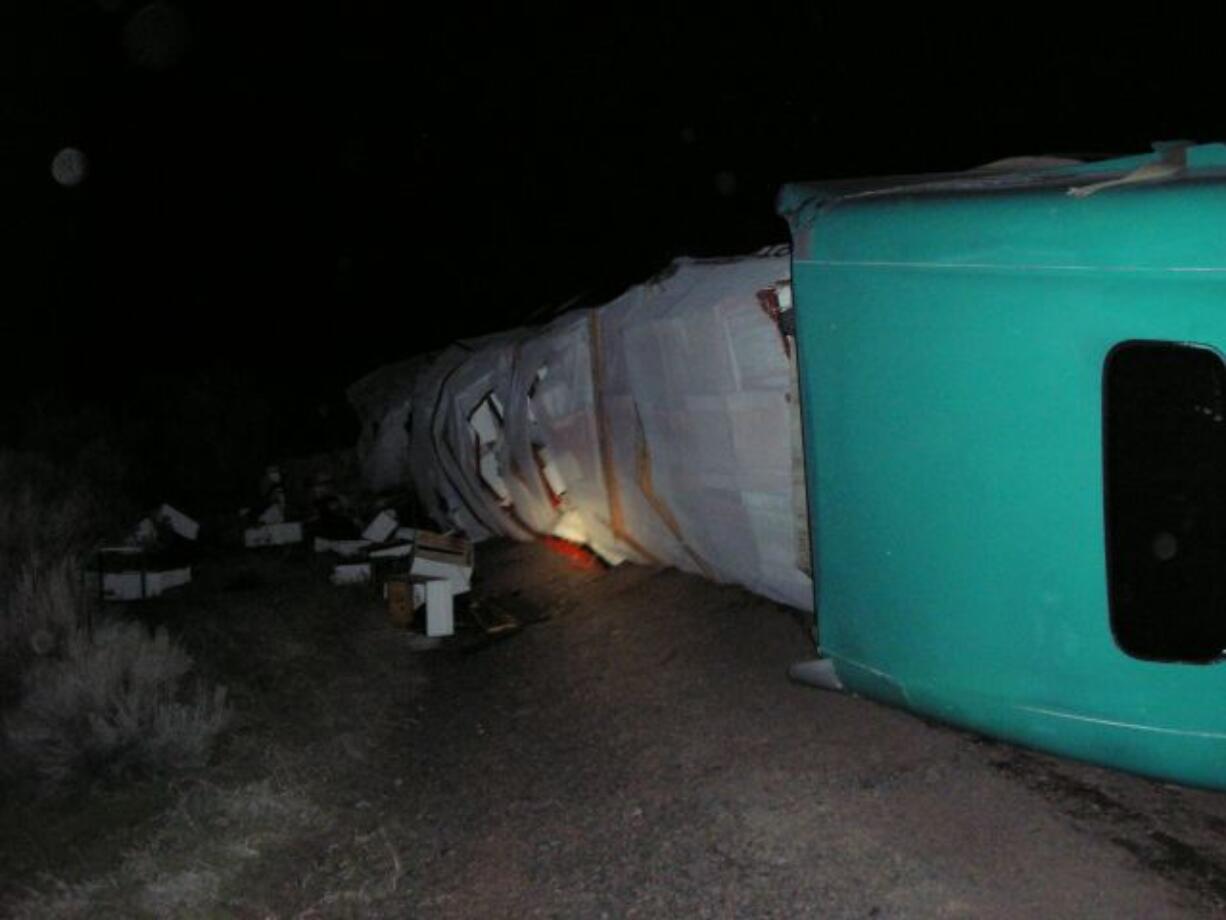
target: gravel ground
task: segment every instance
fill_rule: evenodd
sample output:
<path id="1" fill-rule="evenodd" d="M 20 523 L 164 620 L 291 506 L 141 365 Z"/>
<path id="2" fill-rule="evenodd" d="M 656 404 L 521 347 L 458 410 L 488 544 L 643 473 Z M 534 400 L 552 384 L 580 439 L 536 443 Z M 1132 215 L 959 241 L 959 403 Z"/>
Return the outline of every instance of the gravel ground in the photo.
<path id="1" fill-rule="evenodd" d="M 581 570 L 539 545 L 481 545 L 476 602 L 539 621 L 488 646 L 418 651 L 411 635 L 387 626 L 378 601 L 363 591 L 337 591 L 326 583 L 326 569 L 288 556 L 218 562 L 181 596 L 151 609 L 192 647 L 208 675 L 229 685 L 238 720 L 212 767 L 200 774 L 123 788 L 90 790 L 69 803 L 9 801 L 0 810 L 0 914 L 37 917 L 841 917 L 1112 917 L 1219 916 L 1226 910 L 1226 795 L 1174 787 L 996 744 L 870 702 L 789 683 L 786 667 L 812 653 L 802 616 L 745 592 L 667 569 Z"/>
<path id="2" fill-rule="evenodd" d="M 513 592 L 553 618 L 478 654 L 428 658 L 429 687 L 419 700 L 403 800 L 403 851 L 415 912 L 422 916 L 801 916 L 1146 917 L 1220 914 L 1226 907 L 1226 796 L 1169 786 L 995 744 L 863 700 L 794 685 L 784 677 L 788 664 L 811 653 L 799 615 L 741 591 L 681 574 L 627 566 L 596 576 L 567 571 L 538 547 L 504 546 L 482 554 L 486 596 Z"/>

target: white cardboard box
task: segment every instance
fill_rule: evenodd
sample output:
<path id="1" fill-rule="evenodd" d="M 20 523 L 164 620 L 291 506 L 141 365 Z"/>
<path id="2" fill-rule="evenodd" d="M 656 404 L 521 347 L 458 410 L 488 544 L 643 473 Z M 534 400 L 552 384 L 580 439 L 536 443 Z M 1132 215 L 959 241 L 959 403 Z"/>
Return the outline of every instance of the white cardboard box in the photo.
<path id="1" fill-rule="evenodd" d="M 244 542 L 247 547 L 251 548 L 298 543 L 303 540 L 302 524 L 299 522 L 285 523 L 264 525 L 247 529 L 244 533 Z"/>
<path id="2" fill-rule="evenodd" d="M 486 398 L 478 405 L 469 418 L 469 424 L 483 446 L 496 443 L 501 436 L 501 422 L 490 399 Z"/>
<path id="3" fill-rule="evenodd" d="M 364 539 L 377 543 L 385 542 L 397 531 L 398 521 L 396 513 L 389 509 L 379 513 L 369 524 L 362 535 Z"/>
<path id="4" fill-rule="evenodd" d="M 192 541 L 197 539 L 200 525 L 194 520 L 168 504 L 162 504 L 157 513 L 157 517 L 166 523 L 176 533 L 185 539 Z"/>
<path id="5" fill-rule="evenodd" d="M 156 597 L 173 588 L 189 583 L 191 579 L 191 567 L 183 567 L 177 569 L 154 571 L 129 570 L 102 573 L 102 594 L 105 600 L 128 601 Z"/>
<path id="6" fill-rule="evenodd" d="M 139 521 L 129 539 L 129 543 L 134 547 L 150 547 L 157 543 L 159 534 L 154 519 L 147 517 Z"/>
<path id="7" fill-rule="evenodd" d="M 315 553 L 332 552 L 342 557 L 351 558 L 362 556 L 371 545 L 370 541 L 362 539 L 338 540 L 333 540 L 317 536 L 314 540 L 314 549 Z"/>
<path id="8" fill-rule="evenodd" d="M 472 543 L 461 537 L 441 534 L 419 529 L 410 566 L 410 574 L 422 577 L 447 579 L 451 583 L 454 594 L 461 594 L 470 590 L 471 576 L 474 566 Z"/>
<path id="9" fill-rule="evenodd" d="M 446 580 L 428 580 L 424 585 L 426 604 L 426 635 L 432 637 L 454 635 L 454 609 L 452 584 Z"/>
<path id="10" fill-rule="evenodd" d="M 372 569 L 370 563 L 343 563 L 335 566 L 330 579 L 333 585 L 355 585 L 368 583 L 372 576 Z"/>
<path id="11" fill-rule="evenodd" d="M 379 549 L 373 550 L 368 554 L 371 559 L 398 558 L 411 555 L 415 547 L 414 542 L 406 542 L 391 545 Z"/>

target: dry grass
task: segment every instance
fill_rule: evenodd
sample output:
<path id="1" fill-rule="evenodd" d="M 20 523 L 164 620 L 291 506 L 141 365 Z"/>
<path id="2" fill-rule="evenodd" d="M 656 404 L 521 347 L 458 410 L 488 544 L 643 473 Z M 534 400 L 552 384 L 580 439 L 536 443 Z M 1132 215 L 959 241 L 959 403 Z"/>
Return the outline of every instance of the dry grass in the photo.
<path id="1" fill-rule="evenodd" d="M 73 883 L 48 875 L 28 886 L 24 896 L 0 905 L 8 916 L 23 918 L 227 916 L 245 872 L 267 854 L 274 854 L 290 840 L 324 830 L 327 816 L 303 791 L 265 779 L 229 789 L 206 783 L 197 784 L 181 794 L 174 806 L 159 817 L 144 842 L 125 851 L 114 872 Z"/>
<path id="2" fill-rule="evenodd" d="M 407 868 L 396 845 L 396 832 L 382 822 L 356 827 L 353 816 L 334 802 L 324 803 L 311 784 L 279 778 L 258 780 L 229 787 L 201 781 L 180 794 L 175 804 L 149 823 L 139 842 L 123 850 L 112 870 L 74 881 L 49 873 L 29 880 L 20 892 L 0 901 L 0 912 L 13 918 L 186 917 L 241 916 L 277 917 L 400 916 Z"/>
<path id="3" fill-rule="evenodd" d="M 28 800 L 0 797 L 0 833 L 14 842 L 0 851 L 0 917 L 411 917 L 420 862 L 410 858 L 418 822 L 395 805 L 410 785 L 415 701 L 426 677 L 403 632 L 387 626 L 382 602 L 369 592 L 337 592 L 311 559 L 274 553 L 209 557 L 192 590 L 159 602 L 152 616 L 177 623 L 176 636 L 198 661 L 191 673 L 169 649 L 149 676 L 168 684 L 176 673 L 183 683 L 202 673 L 227 685 L 237 724 L 226 735 L 223 754 L 202 770 L 168 773 L 148 782 L 72 787 L 69 795 Z"/>

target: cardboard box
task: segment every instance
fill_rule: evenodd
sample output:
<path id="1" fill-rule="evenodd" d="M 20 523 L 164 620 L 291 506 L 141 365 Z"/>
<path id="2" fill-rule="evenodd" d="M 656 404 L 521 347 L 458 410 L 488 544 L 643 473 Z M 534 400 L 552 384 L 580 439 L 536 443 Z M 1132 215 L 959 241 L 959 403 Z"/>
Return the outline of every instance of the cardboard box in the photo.
<path id="1" fill-rule="evenodd" d="M 303 538 L 302 524 L 298 522 L 271 524 L 249 528 L 244 533 L 244 542 L 247 547 L 252 548 L 299 543 Z"/>
<path id="2" fill-rule="evenodd" d="M 157 526 L 152 518 L 146 516 L 136 526 L 128 541 L 133 547 L 153 547 L 157 544 L 159 537 Z"/>
<path id="3" fill-rule="evenodd" d="M 330 579 L 333 584 L 338 586 L 367 584 L 371 581 L 372 571 L 370 563 L 343 563 L 335 566 Z"/>
<path id="4" fill-rule="evenodd" d="M 448 580 L 406 575 L 396 575 L 388 578 L 384 585 L 384 596 L 387 602 L 389 620 L 395 625 L 407 627 L 412 625 L 415 611 L 424 605 L 426 609 L 425 623 L 427 636 L 434 637 L 454 635 L 454 593 L 452 585 Z"/>
<path id="5" fill-rule="evenodd" d="M 387 602 L 388 619 L 394 626 L 407 627 L 412 625 L 414 611 L 418 605 L 414 601 L 413 585 L 409 576 L 393 576 L 384 583 L 384 595 Z"/>
<path id="6" fill-rule="evenodd" d="M 469 424 L 483 446 L 496 443 L 501 436 L 502 423 L 500 416 L 496 411 L 491 399 L 487 398 L 481 402 L 469 417 Z"/>
<path id="7" fill-rule="evenodd" d="M 313 546 L 316 553 L 331 552 L 346 558 L 354 558 L 361 557 L 372 544 L 367 540 L 362 539 L 340 540 L 333 540 L 321 537 L 315 537 Z"/>
<path id="8" fill-rule="evenodd" d="M 473 565 L 473 548 L 470 542 L 461 538 L 420 531 L 410 565 L 410 574 L 424 578 L 445 579 L 450 583 L 454 594 L 461 594 L 470 590 Z"/>
<path id="9" fill-rule="evenodd" d="M 181 567 L 180 568 L 161 570 L 147 570 L 143 568 L 126 568 L 116 571 L 103 571 L 98 573 L 101 595 L 105 600 L 118 601 L 133 601 L 157 597 L 174 588 L 187 584 L 191 581 L 191 567 Z"/>
<path id="10" fill-rule="evenodd" d="M 389 509 L 379 513 L 369 524 L 362 535 L 364 539 L 377 543 L 382 543 L 391 538 L 398 528 L 398 521 L 396 513 Z"/>
<path id="11" fill-rule="evenodd" d="M 426 598 L 426 635 L 432 637 L 449 636 L 454 634 L 454 609 L 452 585 L 447 580 L 428 580 L 424 586 Z"/>
<path id="12" fill-rule="evenodd" d="M 173 530 L 179 536 L 190 541 L 195 541 L 198 536 L 200 524 L 168 504 L 164 504 L 158 509 L 157 517 Z"/>
<path id="13" fill-rule="evenodd" d="M 421 548 L 435 550 L 462 555 L 466 555 L 470 564 L 472 556 L 472 543 L 463 537 L 449 534 L 443 534 L 426 530 L 418 530 L 415 535 L 415 541 Z"/>
<path id="14" fill-rule="evenodd" d="M 409 557 L 413 552 L 416 545 L 412 542 L 406 542 L 392 544 L 369 552 L 368 555 L 370 559 L 391 559 L 405 557 Z"/>

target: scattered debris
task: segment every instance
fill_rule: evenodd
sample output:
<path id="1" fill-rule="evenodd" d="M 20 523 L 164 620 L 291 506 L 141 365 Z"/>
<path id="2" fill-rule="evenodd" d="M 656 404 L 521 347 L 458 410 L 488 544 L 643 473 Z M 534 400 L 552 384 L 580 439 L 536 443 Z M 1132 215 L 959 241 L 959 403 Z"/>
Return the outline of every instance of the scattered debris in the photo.
<path id="1" fill-rule="evenodd" d="M 376 543 L 382 543 L 386 541 L 396 532 L 399 523 L 395 510 L 383 510 L 371 521 L 362 534 L 363 539 Z"/>
<path id="2" fill-rule="evenodd" d="M 451 636 L 454 632 L 454 597 L 451 583 L 444 579 L 425 579 L 415 582 L 413 586 L 415 596 L 418 588 L 422 589 L 426 611 L 426 635 L 432 637 Z"/>
<path id="3" fill-rule="evenodd" d="M 470 590 L 473 567 L 473 548 L 471 542 L 460 537 L 450 536 L 419 530 L 414 553 L 411 558 L 410 574 L 428 578 L 439 578 L 448 580 L 453 587 L 454 593 L 461 594 Z"/>
<path id="4" fill-rule="evenodd" d="M 169 504 L 163 504 L 158 509 L 139 521 L 125 541 L 124 546 L 138 548 L 150 552 L 167 551 L 180 541 L 195 542 L 199 534 L 200 525 L 194 520 Z"/>
<path id="5" fill-rule="evenodd" d="M 158 509 L 139 521 L 122 544 L 101 546 L 96 550 L 87 577 L 94 583 L 99 597 L 111 601 L 135 601 L 159 596 L 170 589 L 190 583 L 192 575 L 191 566 L 194 544 L 199 535 L 200 525 L 192 518 L 168 504 L 163 504 Z"/>
<path id="6" fill-rule="evenodd" d="M 371 580 L 372 574 L 371 563 L 345 563 L 334 566 L 330 581 L 336 586 L 368 584 Z"/>
<path id="7" fill-rule="evenodd" d="M 314 552 L 319 553 L 330 552 L 342 557 L 349 558 L 360 557 L 372 546 L 371 541 L 364 539 L 335 540 L 324 537 L 316 536 L 314 540 Z"/>
<path id="8" fill-rule="evenodd" d="M 163 504 L 156 513 L 157 520 L 163 523 L 179 536 L 188 541 L 196 541 L 199 536 L 200 524 L 169 504 Z"/>
<path id="9" fill-rule="evenodd" d="M 245 508 L 238 513 L 247 524 L 243 536 L 244 545 L 249 548 L 289 545 L 303 542 L 303 522 L 289 520 L 287 494 L 283 475 L 280 466 L 273 464 L 266 468 L 260 482 L 260 504 L 256 506 L 258 513 L 253 508 Z"/>
<path id="10" fill-rule="evenodd" d="M 425 635 L 432 637 L 452 636 L 455 632 L 454 595 L 451 583 L 444 579 L 425 578 L 402 573 L 390 576 L 384 583 L 383 591 L 387 606 L 389 621 L 398 626 L 413 627 L 415 612 L 425 606 Z"/>
<path id="11" fill-rule="evenodd" d="M 462 650 L 468 652 L 475 652 L 497 641 L 519 633 L 527 622 L 535 622 L 542 618 L 532 621 L 523 621 L 508 613 L 505 609 L 492 605 L 481 605 L 473 603 L 468 607 L 468 614 L 479 631 L 478 636 L 466 644 Z"/>
<path id="12" fill-rule="evenodd" d="M 268 524 L 247 528 L 244 532 L 244 545 L 251 548 L 293 544 L 303 542 L 303 525 L 299 522 Z"/>
<path id="13" fill-rule="evenodd" d="M 395 626 L 406 628 L 412 625 L 414 611 L 418 606 L 415 599 L 410 576 L 397 575 L 388 578 L 384 585 L 384 597 L 387 603 L 388 620 Z"/>
<path id="14" fill-rule="evenodd" d="M 386 601 L 389 619 L 394 625 L 410 629 L 415 625 L 417 611 L 424 610 L 424 631 L 427 637 L 445 637 L 455 634 L 455 596 L 469 592 L 474 565 L 472 542 L 462 538 L 399 525 L 399 516 L 394 509 L 383 509 L 368 523 L 361 539 L 340 540 L 317 536 L 313 540 L 316 553 L 331 553 L 343 559 L 333 566 L 329 581 L 338 586 L 376 584 Z"/>
<path id="15" fill-rule="evenodd" d="M 374 559 L 386 559 L 405 558 L 412 555 L 415 545 L 413 539 L 408 541 L 396 542 L 375 550 L 369 551 L 369 558 Z"/>
<path id="16" fill-rule="evenodd" d="M 102 573 L 101 582 L 101 594 L 103 599 L 113 601 L 131 601 L 158 597 L 166 591 L 189 583 L 191 579 L 191 571 L 189 567 L 164 571 L 129 570 Z"/>
<path id="17" fill-rule="evenodd" d="M 249 524 L 244 531 L 244 544 L 249 548 L 296 544 L 309 535 L 314 553 L 337 556 L 328 578 L 334 586 L 376 586 L 386 600 L 390 622 L 398 626 L 422 632 L 430 640 L 453 636 L 456 631 L 456 597 L 470 592 L 474 563 L 472 542 L 464 538 L 400 525 L 400 508 L 389 503 L 379 509 L 360 531 L 349 509 L 352 503 L 337 491 L 330 475 L 311 476 L 309 500 L 316 514 L 310 521 L 289 521 L 287 508 L 299 506 L 287 500 L 286 484 L 279 466 L 268 466 L 261 483 L 261 511 L 255 516 L 250 508 L 242 512 Z M 485 427 L 496 424 L 497 401 L 490 399 L 490 414 L 478 420 Z M 148 591 L 147 581 L 136 583 Z"/>
<path id="18" fill-rule="evenodd" d="M 359 538 L 361 528 L 356 524 L 346 508 L 346 503 L 341 496 L 328 492 L 316 494 L 313 500 L 314 514 L 313 529 L 317 536 L 335 540 L 350 540 Z"/>
<path id="19" fill-rule="evenodd" d="M 552 619 L 554 612 L 566 606 L 543 609 L 519 591 L 487 598 L 480 606 L 480 618 L 484 621 L 530 625 L 545 622 Z"/>
<path id="20" fill-rule="evenodd" d="M 127 541 L 127 545 L 138 548 L 154 546 L 158 542 L 159 532 L 156 524 L 151 517 L 146 517 L 137 524 Z"/>
<path id="21" fill-rule="evenodd" d="M 279 466 L 270 464 L 266 469 L 262 478 L 260 488 L 260 496 L 263 509 L 256 518 L 259 524 L 266 525 L 275 525 L 285 523 L 286 517 L 287 498 L 283 475 Z"/>

